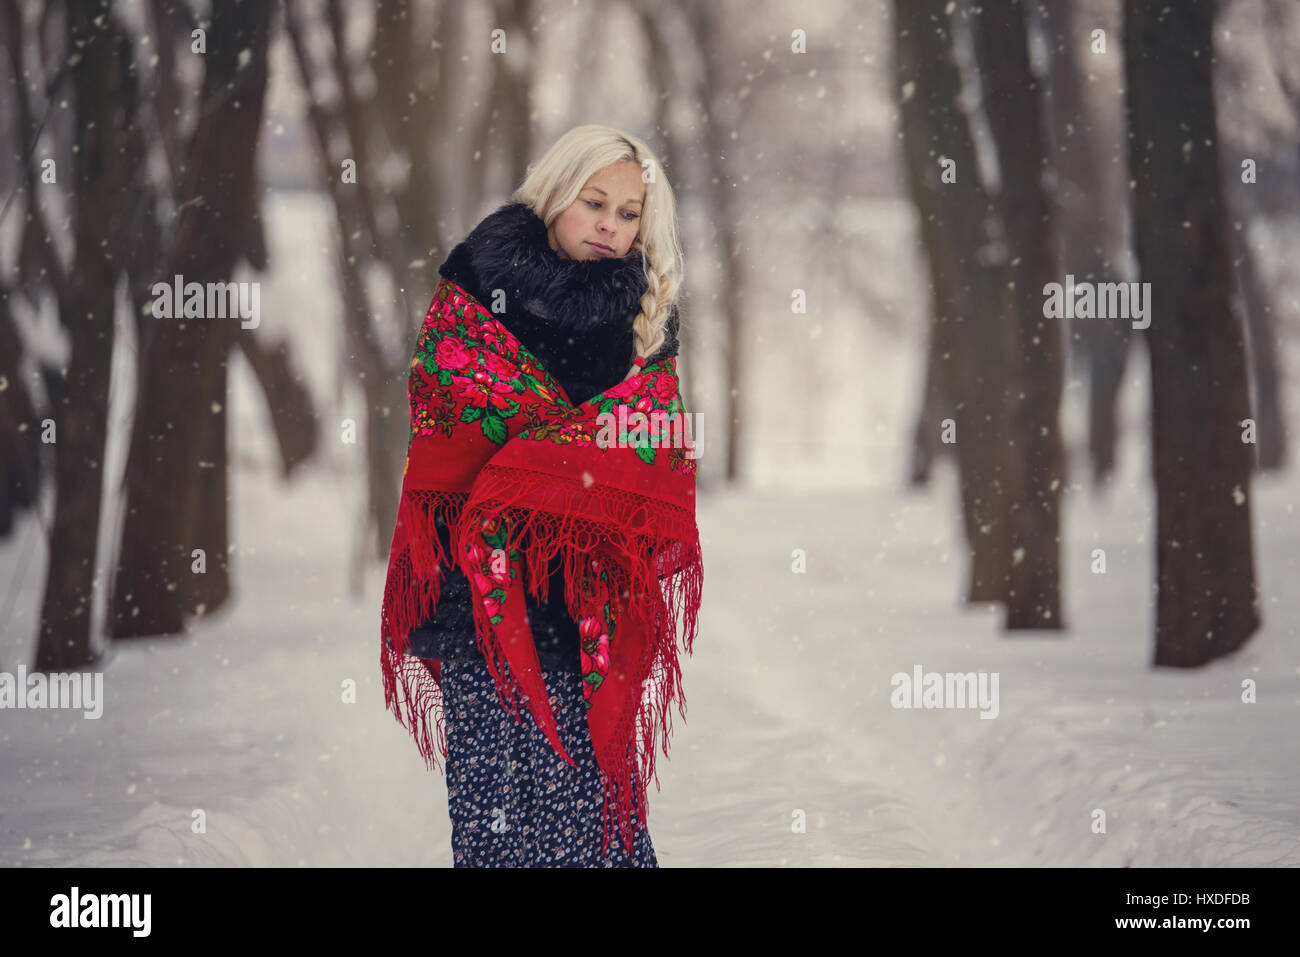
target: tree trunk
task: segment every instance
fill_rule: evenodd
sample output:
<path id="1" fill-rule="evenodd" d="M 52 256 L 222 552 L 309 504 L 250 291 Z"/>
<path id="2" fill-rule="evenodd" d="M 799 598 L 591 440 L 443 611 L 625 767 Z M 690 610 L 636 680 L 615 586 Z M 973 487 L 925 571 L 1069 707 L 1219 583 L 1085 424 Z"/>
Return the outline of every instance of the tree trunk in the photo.
<path id="1" fill-rule="evenodd" d="M 999 601 L 1006 597 L 1005 506 L 996 451 L 1000 443 L 1002 360 L 999 344 L 1000 302 L 1004 268 L 987 236 L 991 202 L 979 177 L 976 151 L 967 116 L 959 109 L 963 81 L 954 57 L 953 37 L 944 0 L 895 0 L 896 62 L 906 171 L 930 272 L 932 303 L 927 379 L 941 388 L 955 426 L 955 452 L 960 475 L 963 528 L 971 552 L 966 602 Z M 924 400 L 915 430 L 937 444 L 945 424 L 936 414 L 932 400 Z M 941 159 L 953 161 L 954 182 L 943 183 Z"/>
<path id="2" fill-rule="evenodd" d="M 1255 252 L 1250 247 L 1247 235 L 1251 216 L 1241 216 L 1240 229 L 1227 228 L 1226 232 L 1235 269 L 1235 280 L 1246 322 L 1246 345 L 1253 389 L 1251 406 L 1256 424 L 1255 467 L 1262 471 L 1276 471 L 1285 467 L 1287 456 L 1286 420 L 1282 403 L 1283 376 L 1278 356 L 1277 315 L 1272 305 L 1272 295 L 1259 269 Z M 1243 184 L 1230 181 L 1235 189 Z"/>
<path id="3" fill-rule="evenodd" d="M 38 453 L 40 430 L 32 400 L 20 370 L 23 347 L 9 307 L 9 290 L 0 289 L 0 539 L 7 537 L 12 531 L 17 513 L 33 506 L 39 499 L 40 461 Z"/>
<path id="4" fill-rule="evenodd" d="M 60 318 L 71 340 L 71 352 L 63 378 L 65 386 L 54 406 L 56 504 L 49 541 L 49 562 L 42 605 L 35 668 L 42 671 L 72 670 L 90 664 L 100 656 L 91 634 L 110 376 L 114 341 L 114 313 L 119 266 L 114 256 L 127 192 L 125 117 L 121 109 L 121 87 L 131 49 L 113 15 L 101 16 L 87 4 L 72 2 L 65 7 L 67 50 L 80 53 L 71 69 L 77 147 L 72 162 L 74 259 L 65 293 L 59 301 Z"/>
<path id="5" fill-rule="evenodd" d="M 1046 33 L 1050 49 L 1051 161 L 1055 184 L 1052 195 L 1061 270 L 1087 282 L 1131 281 L 1125 266 L 1127 204 L 1125 164 L 1110 160 L 1124 152 L 1121 108 L 1091 95 L 1085 77 L 1109 69 L 1108 54 L 1112 58 L 1121 51 L 1109 48 L 1106 55 L 1091 52 L 1091 30 L 1102 27 L 1110 38 L 1118 35 L 1118 23 L 1111 23 L 1109 4 L 1105 15 L 1098 16 L 1097 3 L 1080 5 L 1076 0 L 1049 0 L 1044 6 Z M 1085 318 L 1066 320 L 1068 332 L 1067 354 L 1073 366 L 1086 366 L 1088 373 L 1088 445 L 1094 483 L 1100 483 L 1113 473 L 1117 459 L 1118 438 L 1117 405 L 1133 334 L 1130 323 Z"/>
<path id="6" fill-rule="evenodd" d="M 702 4 L 688 7 L 691 29 L 705 55 L 701 56 L 698 101 L 706 105 L 703 117 L 708 169 L 706 191 L 711 214 L 709 218 L 716 228 L 719 263 L 718 288 L 727 292 L 721 298 L 723 310 L 725 438 L 723 472 L 726 483 L 736 483 L 741 471 L 740 450 L 745 444 L 747 423 L 742 413 L 748 400 L 745 357 L 750 335 L 744 321 L 744 285 L 741 273 L 741 250 L 737 232 L 739 225 L 734 209 L 730 153 L 724 130 L 733 127 L 737 117 L 734 101 L 720 98 L 720 91 L 729 90 L 717 63 L 708 53 L 721 45 L 720 13 L 713 6 Z"/>
<path id="7" fill-rule="evenodd" d="M 281 476 L 287 480 L 298 467 L 311 459 L 319 446 L 319 426 L 312 396 L 293 364 L 288 340 L 266 343 L 250 329 L 237 336 L 237 342 L 261 388 L 267 404 L 267 412 L 280 454 Z"/>
<path id="8" fill-rule="evenodd" d="M 1242 420 L 1249 416 L 1247 368 L 1241 324 L 1232 307 L 1232 270 L 1226 242 L 1212 82 L 1214 2 L 1190 0 L 1175 4 L 1126 0 L 1124 11 L 1125 81 L 1136 250 L 1142 281 L 1151 283 L 1150 322 L 1147 334 L 1152 386 L 1153 471 L 1156 491 L 1156 559 L 1157 575 L 1155 665 L 1194 667 L 1239 649 L 1260 626 L 1260 613 L 1253 561 L 1250 446 L 1242 442 Z"/>
<path id="9" fill-rule="evenodd" d="M 1014 0 L 985 0 L 981 14 L 971 18 L 984 88 L 984 103 L 998 157 L 1002 185 L 997 200 L 1010 250 L 1008 297 L 1011 307 L 1004 317 L 1002 344 L 1006 363 L 1004 389 L 1006 436 L 1000 450 L 1008 496 L 1011 561 L 1005 570 L 1008 579 L 1006 629 L 1063 629 L 1060 592 L 1061 500 L 1066 479 L 1064 449 L 1058 418 L 1062 385 L 1061 332 L 1058 320 L 1044 318 L 1043 286 L 1057 279 L 1048 195 L 1042 181 L 1047 152 L 1041 85 L 1030 69 L 1027 23 L 1022 5 Z"/>
<path id="10" fill-rule="evenodd" d="M 181 632 L 186 611 L 210 612 L 229 596 L 225 425 L 227 356 L 234 336 L 242 333 L 237 318 L 152 318 L 142 387 L 127 466 L 126 510 L 120 561 L 113 597 L 113 635 L 118 638 Z M 255 159 L 266 81 L 271 5 L 220 0 L 214 4 L 208 32 L 199 120 L 189 145 L 175 243 L 163 278 L 181 274 L 185 283 L 227 282 L 246 244 L 254 207 Z M 207 562 L 204 575 L 192 571 L 193 549 L 202 549 Z M 241 69 L 243 51 L 252 53 Z"/>
<path id="11" fill-rule="evenodd" d="M 314 139 L 321 178 L 331 198 L 338 230 L 338 275 L 341 289 L 344 348 L 353 363 L 365 401 L 364 462 L 368 490 L 365 532 L 370 541 L 357 543 L 363 556 L 386 557 L 401 490 L 391 479 L 402 463 L 409 435 L 405 414 L 391 415 L 395 382 L 409 361 L 409 352 L 395 364 L 389 363 L 371 321 L 373 310 L 367 297 L 364 270 L 387 244 L 371 232 L 380 217 L 365 208 L 374 195 L 368 190 L 357 190 L 355 196 L 343 188 L 330 146 L 332 131 L 341 127 L 351 150 L 352 141 L 370 136 L 372 116 L 345 107 L 337 114 L 328 113 L 312 96 L 316 66 L 306 46 L 305 6 L 295 3 L 287 7 L 286 27 L 304 90 L 308 96 L 308 124 Z M 411 180 L 420 204 L 398 204 L 408 235 L 429 235 L 433 225 L 409 221 L 434 200 L 423 191 L 427 184 Z M 386 50 L 393 51 L 401 45 L 392 24 L 404 22 L 409 12 L 403 5 L 385 7 L 377 24 Z M 387 74 L 380 78 L 379 120 L 393 118 L 386 108 L 396 106 L 381 93 L 388 87 Z M 392 69 L 415 68 L 411 57 L 403 55 L 393 58 Z M 405 275 L 404 264 L 385 262 L 395 276 Z M 345 58 L 335 55 L 333 72 L 348 69 Z M 335 40 L 342 43 L 342 27 L 335 22 Z M 358 165 L 358 182 L 370 174 Z M 410 141 L 408 150 L 418 146 Z"/>
<path id="12" fill-rule="evenodd" d="M 655 91 L 655 126 L 663 142 L 661 156 L 666 172 L 670 173 L 674 188 L 681 196 L 686 172 L 684 154 L 672 123 L 672 106 L 679 94 L 673 65 L 680 46 L 669 34 L 670 19 L 654 0 L 640 0 L 632 5 L 647 42 L 648 64 L 652 87 Z M 696 377 L 680 366 L 696 353 L 696 327 L 691 317 L 684 317 L 679 333 L 679 369 L 683 406 L 689 410 L 698 409 Z"/>

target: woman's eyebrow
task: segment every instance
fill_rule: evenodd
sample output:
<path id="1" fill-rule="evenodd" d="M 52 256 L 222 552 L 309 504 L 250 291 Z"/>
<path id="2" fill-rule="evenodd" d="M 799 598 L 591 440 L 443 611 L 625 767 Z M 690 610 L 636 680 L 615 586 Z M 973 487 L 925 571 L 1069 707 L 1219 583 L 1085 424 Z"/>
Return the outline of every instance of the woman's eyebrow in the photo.
<path id="1" fill-rule="evenodd" d="M 596 186 L 590 186 L 585 188 L 599 192 L 604 196 L 608 196 L 607 192 L 601 188 Z M 642 205 L 642 201 L 638 199 L 630 198 L 623 202 L 631 204 Z"/>

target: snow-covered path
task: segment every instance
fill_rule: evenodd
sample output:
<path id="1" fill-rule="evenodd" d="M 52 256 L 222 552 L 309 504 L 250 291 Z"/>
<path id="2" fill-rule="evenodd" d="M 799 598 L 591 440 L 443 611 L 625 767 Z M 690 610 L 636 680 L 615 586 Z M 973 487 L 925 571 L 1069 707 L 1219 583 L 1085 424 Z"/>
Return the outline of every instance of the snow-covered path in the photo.
<path id="1" fill-rule="evenodd" d="M 1300 865 L 1296 647 L 1295 526 L 1261 524 L 1266 628 L 1239 658 L 1190 674 L 1149 671 L 1148 549 L 1130 546 L 1147 517 L 1071 498 L 1072 557 L 1101 544 L 1111 557 L 1110 575 L 1093 577 L 1082 560 L 1067 561 L 1069 637 L 999 637 L 991 614 L 956 609 L 961 573 L 951 548 L 950 487 L 912 498 L 887 489 L 805 495 L 759 490 L 700 502 L 707 570 L 706 611 L 696 653 L 685 665 L 688 720 L 675 722 L 670 761 L 660 761 L 660 792 L 651 791 L 651 832 L 662 865 Z M 59 711 L 6 711 L 0 736 L 0 862 L 7 864 L 449 865 L 445 782 L 424 767 L 409 739 L 382 706 L 374 633 L 381 570 L 369 570 L 361 598 L 343 595 L 345 535 L 318 507 L 338 490 L 337 473 L 318 468 L 285 492 L 267 475 L 242 473 L 236 482 L 239 601 L 231 614 L 200 624 L 188 638 L 117 644 L 105 673 L 106 706 L 98 721 Z M 925 670 L 999 672 L 1000 714 L 983 721 L 974 710 L 895 710 L 889 703 L 892 673 Z M 1261 514 L 1287 515 L 1287 490 L 1263 484 L 1258 501 Z M 1260 703 L 1240 704 L 1241 678 L 1256 678 Z M 1090 832 L 1092 809 L 1107 811 L 1107 835 Z M 356 678 L 359 701 L 343 704 L 340 685 Z M 207 812 L 207 834 L 190 833 L 193 810 Z M 795 547 L 807 552 L 807 573 L 790 571 Z M 794 812 L 806 812 L 807 833 L 791 833 Z"/>

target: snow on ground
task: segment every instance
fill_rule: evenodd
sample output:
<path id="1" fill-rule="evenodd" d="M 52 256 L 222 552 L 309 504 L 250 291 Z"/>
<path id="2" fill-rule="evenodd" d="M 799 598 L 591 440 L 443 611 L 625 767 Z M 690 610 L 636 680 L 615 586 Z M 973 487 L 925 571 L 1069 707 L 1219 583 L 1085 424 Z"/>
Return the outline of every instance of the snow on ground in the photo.
<path id="1" fill-rule="evenodd" d="M 659 790 L 651 789 L 650 831 L 662 866 L 953 865 L 1159 866 L 1300 865 L 1300 594 L 1296 591 L 1300 485 L 1295 473 L 1253 484 L 1263 629 L 1239 655 L 1193 672 L 1151 670 L 1152 503 L 1146 442 L 1139 439 L 1146 399 L 1140 375 L 1125 395 L 1122 469 L 1104 498 L 1073 485 L 1066 498 L 1065 633 L 1001 636 L 996 612 L 959 605 L 966 577 L 952 466 L 943 462 L 929 491 L 902 490 L 917 346 L 880 340 L 860 384 L 866 442 L 835 450 L 834 481 L 791 486 L 781 439 L 759 439 L 761 480 L 741 490 L 702 492 L 698 509 L 706 563 L 705 603 L 696 654 L 684 662 L 687 720 L 675 719 L 669 760 L 659 760 Z M 372 562 L 356 577 L 352 555 L 361 491 L 358 455 L 326 429 L 324 459 L 286 487 L 277 478 L 259 401 L 240 359 L 235 368 L 232 487 L 235 601 L 182 637 L 115 643 L 104 667 L 106 705 L 98 721 L 65 711 L 0 711 L 0 865 L 451 865 L 445 781 L 421 761 L 408 735 L 383 708 L 376 635 L 383 563 Z M 328 423 L 356 413 L 353 395 L 333 403 L 331 289 L 285 269 L 263 292 L 264 321 L 292 314 L 295 345 L 316 360 L 309 377 Z M 0 582 L 28 567 L 14 606 L 0 606 L 0 669 L 31 664 L 45 558 L 41 532 L 30 517 L 0 549 Z M 925 671 L 998 672 L 998 718 L 982 720 L 975 710 L 895 710 L 889 677 L 920 664 Z M 286 261 L 319 212 L 309 197 L 281 194 L 270 205 L 273 249 Z M 1108 574 L 1088 569 L 1094 547 L 1107 549 Z M 1242 679 L 1257 681 L 1258 704 L 1241 703 Z M 1091 833 L 1093 810 L 1106 811 L 1107 833 Z M 807 572 L 791 571 L 793 549 L 805 550 Z M 357 682 L 357 703 L 341 700 L 345 680 Z M 206 834 L 192 833 L 195 810 L 206 814 Z M 807 833 L 791 828 L 802 812 Z"/>

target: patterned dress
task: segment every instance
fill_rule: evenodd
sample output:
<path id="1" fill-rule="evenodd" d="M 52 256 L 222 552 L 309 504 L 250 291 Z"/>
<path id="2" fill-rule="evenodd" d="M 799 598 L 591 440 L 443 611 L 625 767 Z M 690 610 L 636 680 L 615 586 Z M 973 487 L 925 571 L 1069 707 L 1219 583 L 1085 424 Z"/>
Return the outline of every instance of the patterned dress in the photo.
<path id="1" fill-rule="evenodd" d="M 608 853 L 602 858 L 603 822 L 603 791 L 587 724 L 580 673 L 544 670 L 543 676 L 564 748 L 579 766 L 574 769 L 557 754 L 526 707 L 527 696 L 519 696 L 521 723 L 502 707 L 485 662 L 447 661 L 442 664 L 442 685 L 448 745 L 447 781 L 454 867 L 659 867 L 647 829 L 637 824 L 633 854 L 629 855 L 612 828 Z"/>

